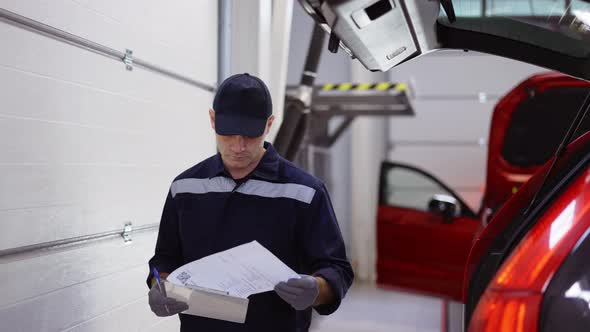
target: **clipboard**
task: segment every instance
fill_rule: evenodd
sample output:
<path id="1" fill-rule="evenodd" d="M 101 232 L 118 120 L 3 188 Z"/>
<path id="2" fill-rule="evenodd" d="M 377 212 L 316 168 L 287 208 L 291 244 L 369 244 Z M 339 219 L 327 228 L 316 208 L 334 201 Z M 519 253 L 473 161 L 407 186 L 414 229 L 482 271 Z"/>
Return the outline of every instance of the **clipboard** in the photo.
<path id="1" fill-rule="evenodd" d="M 249 300 L 250 299 L 223 294 L 202 289 L 195 289 L 174 284 L 167 281 L 163 281 L 167 296 L 183 302 L 187 303 L 189 307 L 183 314 L 187 314 L 228 321 L 238 323 L 245 323 Z"/>

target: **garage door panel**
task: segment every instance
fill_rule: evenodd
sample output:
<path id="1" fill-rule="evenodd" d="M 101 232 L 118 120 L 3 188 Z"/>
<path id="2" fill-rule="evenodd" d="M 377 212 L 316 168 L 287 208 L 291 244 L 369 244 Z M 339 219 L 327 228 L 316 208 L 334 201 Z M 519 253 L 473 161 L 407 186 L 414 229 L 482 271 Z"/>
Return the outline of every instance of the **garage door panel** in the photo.
<path id="1" fill-rule="evenodd" d="M 7 43 L 0 54 L 0 65 L 11 68 L 51 78 L 98 89 L 117 95 L 122 95 L 171 108 L 193 106 L 198 99 L 212 100 L 213 96 L 211 93 L 161 75 L 140 69 L 129 71 L 125 70 L 124 64 L 105 57 L 34 33 L 23 29 L 0 22 L 0 39 Z"/>
<path id="2" fill-rule="evenodd" d="M 153 255 L 157 233 L 157 231 L 148 231 L 132 234 L 132 243 L 126 245 L 121 237 L 104 240 L 88 244 L 86 246 L 53 250 L 30 257 L 24 256 L 17 259 L 9 257 L 0 258 L 3 268 L 3 273 L 6 279 L 0 285 L 0 291 L 3 295 L 0 299 L 0 308 L 10 307 L 51 293 L 57 292 L 66 288 L 104 278 L 110 274 L 119 274 L 132 269 L 143 269 L 143 276 L 133 283 L 140 283 L 146 290 L 145 279 L 147 272 L 147 261 Z"/>
<path id="3" fill-rule="evenodd" d="M 171 320 L 176 323 L 175 328 L 165 329 L 158 329 L 159 332 L 166 331 L 179 331 L 180 327 L 178 323 L 179 319 L 176 315 L 168 318 L 157 317 L 149 308 L 146 304 L 148 300 L 147 296 L 126 305 L 119 307 L 73 327 L 67 329 L 62 332 L 93 332 L 116 331 L 129 331 L 144 332 L 152 327 L 160 324 L 167 320 Z M 142 319 L 128 319 L 131 317 L 142 317 Z"/>
<path id="4" fill-rule="evenodd" d="M 194 102 L 194 107 L 166 107 L 156 104 L 109 93 L 103 90 L 39 76 L 5 67 L 0 67 L 0 97 L 2 104 L 0 115 L 60 122 L 107 129 L 120 130 L 127 130 L 133 132 L 146 132 L 157 128 L 170 129 L 174 126 L 181 126 L 187 119 L 191 122 L 193 128 L 199 125 L 199 120 L 207 125 L 207 110 L 210 106 L 208 101 L 210 96 L 207 92 L 195 93 L 195 97 L 201 95 L 205 98 L 197 98 Z M 184 121 L 178 121 L 183 117 Z"/>
<path id="5" fill-rule="evenodd" d="M 493 109 L 493 102 L 481 103 L 477 100 L 465 101 L 454 101 L 436 100 L 430 101 L 416 100 L 411 103 L 416 111 L 415 117 L 393 117 L 390 121 L 390 139 L 394 141 L 443 143 L 448 142 L 463 142 L 477 144 L 482 138 L 485 142 L 488 138 L 489 125 Z"/>
<path id="6" fill-rule="evenodd" d="M 389 154 L 389 160 L 411 165 L 422 169 L 436 177 L 452 188 L 459 190 L 463 190 L 466 188 L 472 188 L 476 190 L 482 186 L 485 178 L 487 149 L 483 147 L 475 146 L 413 146 L 395 145 L 395 141 L 393 148 Z"/>
<path id="7" fill-rule="evenodd" d="M 173 5 L 157 0 L 129 0 L 122 3 L 116 0 L 74 0 L 79 4 L 93 11 L 111 18 L 135 32 L 141 32 L 164 44 L 174 46 L 189 52 L 193 55 L 197 54 L 205 46 L 204 42 L 208 41 L 207 36 L 211 36 L 212 42 L 217 40 L 217 17 L 218 3 L 207 0 L 176 0 Z M 178 31 L 195 31 L 195 43 L 188 43 Z M 142 15 L 137 15 L 137 8 L 143 8 Z M 153 22 L 161 22 L 166 24 L 153 24 Z M 208 15 L 201 15 L 208 12 Z"/>
<path id="8" fill-rule="evenodd" d="M 180 90 L 168 85 L 166 78 L 161 86 L 163 90 L 170 89 L 170 93 L 159 101 L 143 99 L 93 86 L 37 74 L 37 73 L 0 65 L 0 93 L 3 103 L 0 115 L 63 122 L 115 129 L 148 130 L 155 125 L 169 129 L 179 126 L 183 129 L 183 122 L 189 121 L 193 128 L 200 126 L 209 129 L 207 110 L 211 107 L 212 97 L 211 93 L 194 88 L 192 91 L 184 90 L 185 94 Z M 152 79 L 154 85 L 160 84 L 157 76 L 150 76 L 142 84 Z"/>
<path id="9" fill-rule="evenodd" d="M 121 307 L 144 297 L 147 291 L 147 287 L 143 281 L 146 271 L 146 266 L 141 266 L 88 281 L 39 296 L 11 306 L 0 308 L 0 320 L 4 326 L 10 326 L 10 330 L 15 332 L 46 331 L 60 331 L 81 323 L 109 311 L 113 308 Z"/>
<path id="10" fill-rule="evenodd" d="M 85 4 L 70 0 L 56 0 L 52 1 L 34 0 L 25 1 L 15 0 L 1 0 L 2 7 L 18 14 L 122 52 L 126 49 L 133 50 L 135 56 L 154 64 L 176 71 L 209 84 L 216 82 L 216 65 L 204 67 L 198 65 L 197 59 L 204 55 L 210 63 L 215 64 L 217 60 L 214 52 L 196 52 L 198 46 L 214 50 L 217 49 L 217 31 L 208 31 L 216 28 L 217 14 L 217 4 L 212 2 L 185 2 L 181 6 L 172 6 L 161 1 L 158 5 L 146 6 L 145 2 L 134 1 L 134 3 L 110 3 L 102 5 L 103 10 L 107 4 L 124 15 L 111 15 L 95 10 L 96 2 Z M 194 31 L 194 43 L 186 43 L 185 35 L 176 33 L 178 31 Z M 207 17 L 201 21 L 201 16 Z M 139 16 L 138 11 L 143 12 Z"/>
<path id="11" fill-rule="evenodd" d="M 0 162 L 5 163 L 13 162 L 32 163 L 48 162 L 53 163 L 113 163 L 126 164 L 135 163 L 150 166 L 155 164 L 155 158 L 151 157 L 149 152 L 151 143 L 160 144 L 147 136 L 132 132 L 124 132 L 101 129 L 91 128 L 75 124 L 57 124 L 40 120 L 27 121 L 20 120 L 0 119 L 0 134 L 1 140 L 0 147 L 4 153 L 0 158 Z M 157 152 L 163 149 L 157 145 L 153 148 Z"/>
<path id="12" fill-rule="evenodd" d="M 109 197 L 118 198 L 127 197 L 128 201 L 140 201 L 139 197 L 133 195 L 142 192 L 141 199 L 145 195 L 151 196 L 150 193 L 157 189 L 167 189 L 175 175 L 169 168 L 165 169 L 142 167 L 123 167 L 112 169 L 108 167 L 92 166 L 55 166 L 47 165 L 35 166 L 18 165 L 16 166 L 0 166 L 5 174 L 11 174 L 10 178 L 3 179 L 5 185 L 1 187 L 2 192 L 1 209 L 14 209 L 26 207 L 45 206 L 84 201 L 102 201 L 106 199 L 112 201 Z M 154 189 L 146 192 L 148 188 Z M 165 194 L 165 191 L 158 194 Z"/>
<path id="13" fill-rule="evenodd" d="M 198 132 L 196 128 L 190 131 L 186 129 L 184 135 L 179 132 L 177 136 L 172 130 L 168 131 L 156 127 L 149 131 L 140 133 L 89 127 L 73 124 L 53 123 L 42 120 L 3 119 L 0 115 L 0 148 L 3 152 L 0 158 L 0 163 L 12 163 L 93 164 L 129 165 L 150 167 L 175 166 L 178 162 L 194 157 L 190 149 L 198 142 L 214 140 L 212 130 L 208 129 L 204 132 Z M 158 131 L 171 133 L 166 137 L 155 135 Z M 208 154 L 206 150 L 201 153 L 203 157 L 215 153 L 212 148 Z"/>
<path id="14" fill-rule="evenodd" d="M 0 22 L 0 39 L 4 43 L 0 58 L 0 99 L 3 103 L 0 114 L 0 174 L 0 250 L 110 231 L 122 231 L 124 222 L 131 222 L 136 226 L 158 223 L 170 183 L 177 174 L 215 152 L 215 140 L 206 115 L 214 94 L 172 78 L 137 67 L 129 72 L 121 61 L 77 47 L 5 22 Z M 12 331 L 145 331 L 166 328 L 179 329 L 178 319 L 159 319 L 152 314 L 147 303 L 145 279 L 148 259 L 153 253 L 157 231 L 132 233 L 133 243 L 125 246 L 121 237 L 95 241 L 57 250 L 40 250 L 0 258 L 6 281 L 0 285 L 0 321 L 4 329 Z M 211 85 L 217 80 L 217 2 L 182 0 L 172 4 L 159 1 L 69 0 L 0 0 L 0 7 L 122 52 L 132 48 L 135 57 Z"/>
<path id="15" fill-rule="evenodd" d="M 0 250 L 31 244 L 121 229 L 125 222 L 131 222 L 135 225 L 148 224 L 159 222 L 164 202 L 172 179 L 180 171 L 167 169 L 125 168 L 114 170 L 102 167 L 44 167 L 0 166 L 0 171 L 11 176 L 3 179 L 3 184 L 0 188 L 0 225 L 4 231 L 0 233 Z"/>
<path id="16" fill-rule="evenodd" d="M 164 202 L 164 197 L 158 200 L 146 198 L 142 203 L 133 202 L 129 204 L 116 201 L 105 204 L 99 204 L 94 202 L 72 203 L 68 205 L 58 205 L 51 207 L 40 207 L 0 211 L 1 225 L 3 230 L 0 240 L 0 250 L 15 248 L 28 245 L 60 240 L 91 234 L 95 234 L 110 231 L 122 231 L 125 223 L 130 222 L 136 227 L 159 222 Z M 166 192 L 164 190 L 161 196 L 165 196 Z M 31 228 L 21 226 L 26 225 Z"/>

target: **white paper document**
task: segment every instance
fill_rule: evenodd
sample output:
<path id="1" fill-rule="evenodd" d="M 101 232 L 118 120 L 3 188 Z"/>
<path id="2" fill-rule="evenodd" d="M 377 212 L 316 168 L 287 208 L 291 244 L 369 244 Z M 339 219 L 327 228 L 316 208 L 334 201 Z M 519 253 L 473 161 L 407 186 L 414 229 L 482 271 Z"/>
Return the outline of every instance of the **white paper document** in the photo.
<path id="1" fill-rule="evenodd" d="M 248 296 L 254 294 L 273 290 L 277 283 L 293 278 L 301 277 L 265 248 L 255 241 L 202 258 L 184 265 L 171 273 L 167 278 L 168 283 L 173 283 L 166 288 L 168 295 L 189 304 L 189 309 L 185 313 L 244 323 L 248 304 Z"/>
<path id="2" fill-rule="evenodd" d="M 246 298 L 250 295 L 273 290 L 275 285 L 282 281 L 286 281 L 291 278 L 299 278 L 298 274 L 291 269 L 269 251 L 257 242 L 256 241 L 235 247 L 231 249 L 211 255 L 184 265 L 173 272 L 167 277 L 168 281 L 178 285 L 205 290 L 214 290 L 237 297 Z"/>

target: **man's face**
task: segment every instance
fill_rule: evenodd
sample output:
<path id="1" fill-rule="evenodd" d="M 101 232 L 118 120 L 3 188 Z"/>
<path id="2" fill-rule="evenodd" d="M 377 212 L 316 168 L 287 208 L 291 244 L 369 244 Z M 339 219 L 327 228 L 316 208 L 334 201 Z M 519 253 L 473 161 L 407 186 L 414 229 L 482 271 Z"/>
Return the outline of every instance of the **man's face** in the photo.
<path id="1" fill-rule="evenodd" d="M 275 116 L 271 116 L 267 121 L 266 129 L 263 135 L 258 137 L 251 137 L 239 135 L 222 135 L 216 134 L 217 147 L 222 157 L 225 166 L 230 170 L 235 170 L 246 169 L 258 162 L 264 153 L 264 147 L 263 149 L 264 140 L 269 131 Z M 212 128 L 215 129 L 215 115 L 214 111 L 210 110 L 210 117 Z"/>

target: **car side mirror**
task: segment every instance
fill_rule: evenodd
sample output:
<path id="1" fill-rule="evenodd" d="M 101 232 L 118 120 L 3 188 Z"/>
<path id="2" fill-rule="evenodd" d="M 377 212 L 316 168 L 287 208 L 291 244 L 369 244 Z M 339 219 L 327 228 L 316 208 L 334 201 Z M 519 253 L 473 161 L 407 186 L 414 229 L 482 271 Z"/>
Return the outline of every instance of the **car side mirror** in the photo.
<path id="1" fill-rule="evenodd" d="M 430 199 L 428 206 L 428 212 L 438 215 L 442 217 L 445 223 L 451 223 L 453 219 L 458 215 L 458 210 L 459 210 L 457 201 L 454 197 L 446 195 L 436 194 Z"/>

